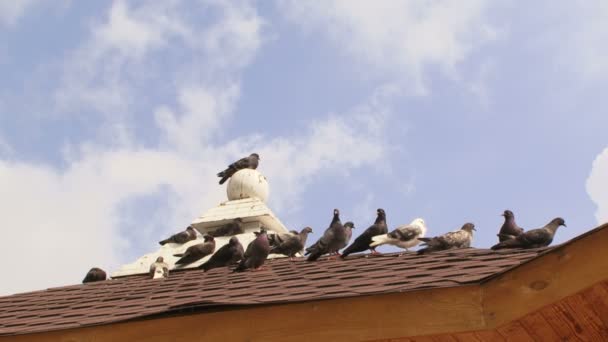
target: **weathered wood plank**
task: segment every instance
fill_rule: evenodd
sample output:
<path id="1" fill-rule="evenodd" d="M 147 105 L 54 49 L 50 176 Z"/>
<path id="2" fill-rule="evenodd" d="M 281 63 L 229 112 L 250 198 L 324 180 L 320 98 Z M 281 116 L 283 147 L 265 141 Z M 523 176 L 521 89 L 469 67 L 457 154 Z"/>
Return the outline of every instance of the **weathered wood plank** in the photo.
<path id="1" fill-rule="evenodd" d="M 535 342 L 532 338 L 523 327 L 519 322 L 512 322 L 501 327 L 496 330 L 506 341 L 511 342 L 509 341 L 518 342 Z"/>
<path id="2" fill-rule="evenodd" d="M 549 342 L 558 341 L 562 338 L 555 332 L 540 312 L 536 312 L 527 315 L 523 318 L 518 321 L 535 341 L 545 341 Z"/>

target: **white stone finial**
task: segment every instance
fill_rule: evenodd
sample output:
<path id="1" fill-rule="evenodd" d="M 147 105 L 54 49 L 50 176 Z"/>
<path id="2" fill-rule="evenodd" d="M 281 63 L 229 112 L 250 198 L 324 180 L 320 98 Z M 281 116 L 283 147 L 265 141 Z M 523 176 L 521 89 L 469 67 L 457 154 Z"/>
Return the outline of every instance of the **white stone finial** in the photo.
<path id="1" fill-rule="evenodd" d="M 227 186 L 227 195 L 229 200 L 238 200 L 248 198 L 257 198 L 266 203 L 268 198 L 269 190 L 269 186 L 267 180 L 261 173 L 256 170 L 250 169 L 243 169 L 236 172 L 230 179 Z"/>

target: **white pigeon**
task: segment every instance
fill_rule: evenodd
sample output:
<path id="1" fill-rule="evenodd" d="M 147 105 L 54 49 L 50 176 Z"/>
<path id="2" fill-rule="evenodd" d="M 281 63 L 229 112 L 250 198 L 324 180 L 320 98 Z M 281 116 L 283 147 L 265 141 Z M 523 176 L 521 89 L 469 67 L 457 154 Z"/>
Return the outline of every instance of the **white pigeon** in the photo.
<path id="1" fill-rule="evenodd" d="M 412 248 L 422 242 L 417 239 L 425 236 L 427 229 L 424 220 L 421 218 L 416 218 L 409 224 L 397 227 L 392 231 L 387 234 L 379 235 L 372 237 L 372 242 L 369 247 L 379 246 L 385 244 L 393 245 L 404 249 L 408 252 L 408 248 Z"/>

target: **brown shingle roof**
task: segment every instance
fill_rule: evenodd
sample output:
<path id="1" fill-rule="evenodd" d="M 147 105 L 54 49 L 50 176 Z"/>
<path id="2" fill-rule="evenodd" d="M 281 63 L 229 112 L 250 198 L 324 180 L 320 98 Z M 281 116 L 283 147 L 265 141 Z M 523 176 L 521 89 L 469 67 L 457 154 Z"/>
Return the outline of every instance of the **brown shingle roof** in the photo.
<path id="1" fill-rule="evenodd" d="M 0 335 L 21 334 L 73 328 L 117 322 L 179 312 L 185 310 L 198 310 L 223 307 L 294 302 L 407 291 L 433 288 L 458 286 L 477 282 L 534 258 L 548 248 L 543 249 L 494 251 L 482 249 L 464 249 L 419 256 L 414 253 L 399 254 L 394 253 L 377 256 L 354 255 L 344 260 L 321 260 L 317 262 L 307 262 L 302 260 L 274 259 L 267 263 L 264 270 L 253 272 L 233 273 L 228 269 L 215 269 L 206 273 L 197 269 L 171 272 L 169 279 L 153 280 L 144 275 L 130 276 L 101 282 L 55 288 L 33 292 L 0 297 Z"/>

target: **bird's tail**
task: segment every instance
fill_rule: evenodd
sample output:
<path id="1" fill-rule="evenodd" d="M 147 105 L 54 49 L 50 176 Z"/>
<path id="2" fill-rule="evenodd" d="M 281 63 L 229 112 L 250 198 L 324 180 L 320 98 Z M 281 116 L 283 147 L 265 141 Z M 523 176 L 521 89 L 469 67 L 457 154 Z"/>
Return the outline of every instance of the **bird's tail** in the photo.
<path id="1" fill-rule="evenodd" d="M 226 170 L 222 171 L 218 173 L 217 172 L 217 177 L 224 177 L 226 172 Z"/>
<path id="2" fill-rule="evenodd" d="M 417 251 L 417 255 L 420 255 L 427 254 L 433 251 L 433 249 L 429 247 L 425 248 L 424 248 Z"/>
<path id="3" fill-rule="evenodd" d="M 520 247 L 518 240 L 514 239 L 510 239 L 500 242 L 490 248 L 493 250 L 495 250 L 507 248 L 515 248 Z"/>
<path id="4" fill-rule="evenodd" d="M 432 238 L 419 237 L 418 240 L 422 241 L 422 242 L 426 243 L 430 242 Z"/>
<path id="5" fill-rule="evenodd" d="M 224 176 L 220 176 L 222 177 L 220 181 L 219 182 L 220 185 L 224 184 L 228 179 L 230 177 Z"/>
<path id="6" fill-rule="evenodd" d="M 166 240 L 159 241 L 159 244 L 162 246 L 169 242 L 169 239 L 164 239 Z"/>
<path id="7" fill-rule="evenodd" d="M 308 251 L 309 255 L 307 259 L 307 261 L 315 261 L 319 259 L 323 253 L 319 251 L 315 250 L 316 251 Z"/>
<path id="8" fill-rule="evenodd" d="M 184 253 L 180 253 L 178 254 L 173 254 L 174 257 L 180 257 L 180 258 L 184 256 Z"/>
<path id="9" fill-rule="evenodd" d="M 375 247 L 388 243 L 388 242 L 390 239 L 387 233 L 382 235 L 377 235 L 372 237 L 372 241 L 373 241 L 370 245 L 370 247 Z"/>
<path id="10" fill-rule="evenodd" d="M 234 272 L 242 272 L 246 270 L 246 266 L 244 261 L 241 261 L 233 271 Z"/>

